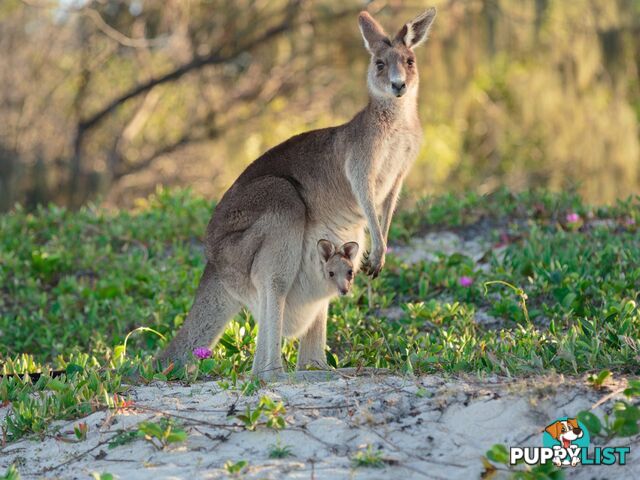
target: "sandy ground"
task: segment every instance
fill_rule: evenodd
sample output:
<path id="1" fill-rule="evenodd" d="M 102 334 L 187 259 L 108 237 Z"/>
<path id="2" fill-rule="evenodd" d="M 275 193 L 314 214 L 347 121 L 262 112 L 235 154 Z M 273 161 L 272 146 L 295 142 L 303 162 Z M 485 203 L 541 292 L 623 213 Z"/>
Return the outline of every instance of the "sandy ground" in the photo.
<path id="1" fill-rule="evenodd" d="M 494 443 L 502 443 L 508 446 L 540 446 L 542 429 L 558 417 L 575 415 L 578 411 L 595 407 L 594 412 L 602 416 L 618 397 L 621 383 L 597 391 L 580 380 L 554 376 L 517 380 L 498 378 L 445 378 L 437 376 L 405 377 L 380 374 L 364 376 L 339 375 L 330 380 L 280 382 L 266 386 L 251 396 L 243 396 L 237 391 L 222 389 L 215 381 L 188 386 L 160 383 L 132 388 L 128 396 L 135 401 L 132 407 L 120 412 L 97 412 L 86 418 L 89 428 L 87 440 L 72 444 L 49 436 L 42 441 L 24 440 L 9 445 L 0 452 L 0 465 L 17 464 L 24 479 L 46 478 L 87 479 L 94 472 L 108 472 L 121 479 L 195 479 L 232 478 L 224 468 L 224 462 L 246 460 L 249 464 L 237 477 L 255 479 L 376 479 L 405 478 L 464 479 L 480 478 L 484 469 L 481 457 Z M 120 431 L 134 429 L 137 422 L 173 415 L 189 433 L 187 441 L 159 451 L 142 438 L 112 449 L 107 445 Z M 264 394 L 285 404 L 287 426 L 278 433 L 262 425 L 254 431 L 245 430 L 234 416 L 227 416 L 233 410 L 241 411 L 248 405 L 255 406 Z M 627 466 L 567 468 L 568 478 L 640 478 L 639 437 L 614 440 L 615 446 L 631 446 Z M 352 457 L 368 446 L 379 451 L 384 462 L 384 468 L 353 467 Z M 292 456 L 282 459 L 270 459 L 268 454 L 275 443 L 290 446 Z M 74 421 L 56 423 L 63 438 L 72 440 Z M 498 472 L 497 478 L 505 478 L 505 472 Z"/>
<path id="2" fill-rule="evenodd" d="M 221 388 L 217 382 L 204 382 L 188 386 L 160 383 L 132 388 L 127 396 L 135 401 L 132 407 L 118 412 L 97 412 L 83 420 L 90 426 L 86 441 L 74 444 L 73 426 L 80 421 L 56 422 L 60 437 L 48 436 L 41 441 L 23 440 L 0 449 L 0 475 L 10 463 L 16 463 L 23 479 L 49 478 L 86 479 L 94 472 L 108 472 L 121 479 L 198 479 L 231 478 L 223 464 L 245 460 L 249 463 L 236 477 L 255 479 L 469 479 L 480 478 L 484 470 L 482 457 L 493 444 L 500 443 L 510 446 L 540 446 L 543 428 L 560 416 L 576 416 L 579 411 L 592 408 L 600 417 L 611 409 L 623 386 L 622 381 L 597 391 L 580 379 L 549 376 L 517 380 L 493 377 L 482 380 L 472 377 L 445 378 L 438 376 L 404 377 L 382 374 L 362 376 L 339 374 L 329 380 L 326 373 L 317 372 L 315 378 L 270 384 L 251 396 Z M 480 235 L 468 240 L 452 232 L 437 232 L 415 239 L 407 246 L 393 248 L 392 252 L 408 264 L 433 258 L 434 253 L 464 253 L 476 259 L 479 268 L 486 268 L 486 253 L 494 248 L 489 240 Z M 122 430 L 135 430 L 138 422 L 171 415 L 189 432 L 187 441 L 159 451 L 143 439 L 109 449 L 109 442 Z M 247 406 L 255 406 L 263 394 L 285 404 L 287 427 L 278 433 L 263 426 L 248 432 L 234 416 Z M 614 441 L 613 446 L 631 446 L 627 466 L 597 467 L 580 466 L 566 470 L 568 478 L 599 479 L 640 478 L 639 436 Z M 378 451 L 385 464 L 383 468 L 355 467 L 351 458 L 368 447 Z M 275 443 L 290 447 L 291 456 L 283 459 L 268 458 Z M 489 324 L 496 320 L 486 316 L 476 320 Z M 506 472 L 497 471 L 493 478 L 506 478 Z M 0 419 L 9 410 L 0 408 Z"/>

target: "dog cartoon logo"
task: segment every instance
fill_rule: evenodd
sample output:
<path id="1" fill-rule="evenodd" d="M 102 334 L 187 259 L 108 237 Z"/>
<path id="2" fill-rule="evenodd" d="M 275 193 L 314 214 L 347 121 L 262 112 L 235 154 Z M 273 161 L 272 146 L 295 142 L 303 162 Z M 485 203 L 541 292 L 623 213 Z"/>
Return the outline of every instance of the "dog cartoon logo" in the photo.
<path id="1" fill-rule="evenodd" d="M 509 465 L 517 465 L 521 463 L 528 465 L 544 465 L 551 462 L 558 467 L 574 467 L 578 465 L 626 465 L 630 451 L 630 446 L 590 446 L 590 435 L 584 424 L 578 420 L 579 417 L 562 417 L 545 427 L 542 431 L 542 447 L 536 446 L 510 446 L 509 451 Z"/>
<path id="2" fill-rule="evenodd" d="M 552 447 L 556 453 L 553 458 L 553 461 L 556 466 L 570 465 L 575 467 L 580 461 L 580 449 L 589 446 L 589 434 L 585 427 L 578 422 L 576 418 L 561 418 L 546 427 L 543 436 L 543 443 L 545 447 Z"/>

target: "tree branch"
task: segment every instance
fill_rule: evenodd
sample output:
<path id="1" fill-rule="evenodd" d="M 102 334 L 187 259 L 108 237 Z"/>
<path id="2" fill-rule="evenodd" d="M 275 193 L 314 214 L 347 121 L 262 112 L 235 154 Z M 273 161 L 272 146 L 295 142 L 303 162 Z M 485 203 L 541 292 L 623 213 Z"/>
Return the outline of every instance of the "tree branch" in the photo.
<path id="1" fill-rule="evenodd" d="M 104 107 L 89 117 L 79 122 L 78 127 L 78 134 L 81 138 L 85 132 L 95 127 L 122 104 L 156 86 L 179 79 L 186 74 L 206 66 L 220 64 L 230 61 L 242 53 L 254 49 L 259 45 L 298 26 L 292 24 L 292 18 L 294 14 L 289 14 L 284 21 L 253 40 L 235 49 L 233 53 L 221 55 L 222 48 L 205 56 L 197 56 L 189 62 L 161 76 L 149 80 L 137 86 L 115 98 Z M 322 19 L 322 21 L 333 20 L 356 13 L 356 9 L 349 9 Z M 307 24 L 313 24 L 319 21 L 314 19 L 303 22 Z"/>
<path id="2" fill-rule="evenodd" d="M 197 56 L 189 62 L 162 76 L 153 78 L 137 86 L 116 98 L 100 110 L 88 118 L 80 122 L 78 126 L 79 133 L 83 133 L 98 125 L 104 118 L 125 102 L 159 85 L 176 80 L 188 73 L 206 66 L 224 63 L 229 61 L 246 51 L 251 50 L 260 44 L 287 31 L 290 27 L 289 21 L 284 21 L 283 23 L 269 30 L 259 37 L 245 45 L 237 49 L 233 53 L 226 55 L 220 55 L 221 48 L 206 56 Z"/>
<path id="3" fill-rule="evenodd" d="M 113 27 L 106 22 L 97 10 L 87 7 L 80 10 L 80 13 L 90 18 L 100 31 L 113 40 L 124 46 L 134 48 L 146 48 L 159 45 L 166 43 L 166 38 L 159 38 L 149 39 L 144 37 L 138 38 L 133 38 L 129 37 Z"/>

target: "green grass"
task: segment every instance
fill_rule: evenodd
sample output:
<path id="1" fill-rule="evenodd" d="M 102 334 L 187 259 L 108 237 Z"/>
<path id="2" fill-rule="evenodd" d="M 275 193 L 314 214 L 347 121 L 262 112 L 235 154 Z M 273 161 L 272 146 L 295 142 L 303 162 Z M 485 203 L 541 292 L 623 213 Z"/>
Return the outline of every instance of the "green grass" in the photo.
<path id="1" fill-rule="evenodd" d="M 278 439 L 277 443 L 270 445 L 269 450 L 268 457 L 272 459 L 280 459 L 289 457 L 293 456 L 292 449 L 291 445 L 282 445 Z"/>
<path id="2" fill-rule="evenodd" d="M 357 468 L 361 467 L 368 468 L 380 468 L 384 467 L 384 462 L 382 452 L 378 450 L 373 450 L 373 446 L 369 445 L 366 450 L 362 450 L 356 453 L 352 458 L 352 465 Z"/>
<path id="3" fill-rule="evenodd" d="M 509 240 L 502 260 L 490 255 L 488 270 L 483 270 L 470 258 L 459 253 L 409 267 L 390 254 L 381 277 L 373 281 L 360 274 L 351 296 L 337 299 L 330 308 L 328 362 L 333 365 L 385 367 L 401 372 L 429 373 L 460 372 L 522 375 L 552 371 L 571 375 L 608 369 L 615 373 L 637 372 L 640 361 L 640 313 L 637 306 L 640 287 L 639 196 L 607 207 L 592 208 L 570 193 L 533 192 L 519 195 L 501 191 L 491 196 L 442 197 L 423 199 L 414 209 L 397 213 L 391 233 L 393 243 L 403 243 L 413 236 L 432 230 L 450 229 L 480 233 L 498 242 L 506 233 Z M 213 205 L 184 191 L 160 191 L 133 211 L 108 212 L 91 206 L 74 213 L 52 206 L 30 213 L 17 209 L 0 217 L 0 362 L 4 374 L 66 369 L 67 375 L 53 379 L 44 374 L 36 383 L 8 377 L 0 382 L 0 402 L 12 401 L 12 414 L 2 427 L 9 440 L 31 433 L 44 434 L 54 418 L 78 418 L 93 410 L 118 407 L 122 378 L 134 368 L 141 369 L 142 380 L 181 378 L 193 380 L 203 375 L 224 376 L 224 385 L 251 393 L 257 386 L 242 377 L 250 369 L 257 328 L 246 311 L 235 317 L 210 358 L 183 370 L 155 372 L 148 359 L 175 333 L 188 311 L 204 265 L 200 242 Z M 500 319 L 499 327 L 487 327 L 475 321 L 478 310 Z M 287 342 L 283 353 L 290 369 L 296 364 L 295 342 Z M 398 320 L 387 320 L 378 312 L 389 307 L 400 307 L 404 313 Z M 495 280 L 509 283 L 526 295 L 527 318 L 520 294 L 502 284 L 484 285 Z M 566 214 L 576 213 L 588 223 L 567 224 Z M 128 333 L 141 326 L 157 331 L 139 330 L 128 339 L 125 358 L 123 346 Z M 461 275 L 474 279 L 470 288 L 459 285 Z M 593 219 L 608 219 L 610 224 L 597 226 Z"/>

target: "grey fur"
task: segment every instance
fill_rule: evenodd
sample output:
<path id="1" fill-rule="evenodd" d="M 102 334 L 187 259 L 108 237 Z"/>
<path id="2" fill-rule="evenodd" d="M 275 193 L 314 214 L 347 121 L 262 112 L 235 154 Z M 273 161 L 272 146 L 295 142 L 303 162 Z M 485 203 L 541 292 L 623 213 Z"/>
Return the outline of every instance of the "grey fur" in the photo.
<path id="1" fill-rule="evenodd" d="M 391 41 L 369 13 L 363 12 L 359 18 L 360 28 L 371 57 L 368 73 L 369 104 L 348 123 L 297 135 L 268 151 L 247 167 L 220 201 L 207 228 L 206 241 L 207 264 L 192 308 L 182 328 L 158 359 L 164 363 L 186 360 L 194 347 L 208 345 L 217 341 L 231 317 L 244 305 L 255 315 L 259 329 L 253 374 L 271 379 L 282 373 L 281 342 L 283 336 L 300 338 L 299 368 L 312 364 L 325 367 L 326 321 L 329 301 L 337 292 L 329 288 L 318 243 L 324 238 L 337 246 L 353 241 L 363 245 L 365 226 L 371 235 L 371 251 L 365 266 L 366 272 L 375 277 L 384 264 L 388 231 L 403 180 L 419 149 L 422 133 L 417 113 L 418 74 L 413 51 L 404 43 L 408 22 Z M 417 17 L 420 28 L 411 29 L 412 35 L 427 34 L 436 12 L 430 10 Z M 352 260 L 356 271 L 363 253 L 356 248 Z M 410 44 L 418 44 L 423 39 L 413 37 Z"/>

